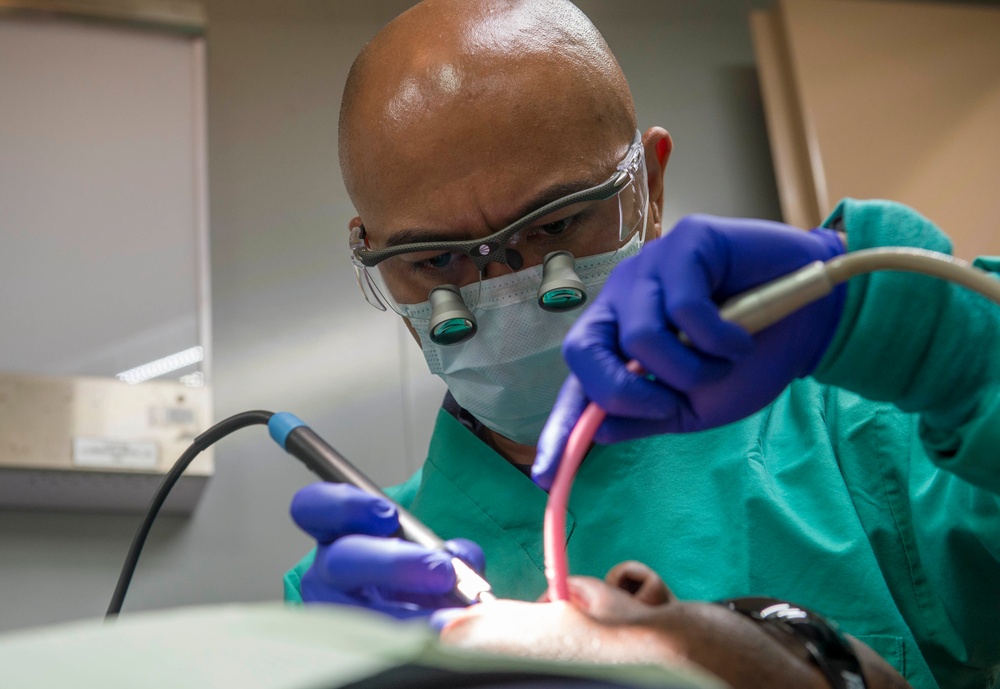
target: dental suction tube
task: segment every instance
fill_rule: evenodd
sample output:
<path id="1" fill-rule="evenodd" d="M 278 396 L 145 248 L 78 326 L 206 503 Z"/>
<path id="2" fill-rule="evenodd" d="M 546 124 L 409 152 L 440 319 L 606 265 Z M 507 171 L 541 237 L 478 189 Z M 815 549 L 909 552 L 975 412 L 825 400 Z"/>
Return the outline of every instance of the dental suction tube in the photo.
<path id="1" fill-rule="evenodd" d="M 753 335 L 803 307 L 830 293 L 836 285 L 859 275 L 879 271 L 913 272 L 940 278 L 961 285 L 1000 305 L 1000 281 L 963 260 L 939 252 L 907 247 L 883 247 L 845 253 L 826 261 L 816 261 L 798 270 L 735 296 L 722 304 L 719 311 L 721 319 L 739 324 Z M 605 418 L 605 411 L 592 401 L 587 406 L 571 433 L 550 491 L 544 517 L 544 558 L 549 600 L 569 600 L 568 579 L 569 572 L 565 538 L 565 514 L 575 473 L 591 445 L 597 430 Z M 635 375 L 643 375 L 643 368 L 633 359 L 627 367 Z M 677 335 L 684 344 L 691 344 L 687 335 L 682 332 Z"/>

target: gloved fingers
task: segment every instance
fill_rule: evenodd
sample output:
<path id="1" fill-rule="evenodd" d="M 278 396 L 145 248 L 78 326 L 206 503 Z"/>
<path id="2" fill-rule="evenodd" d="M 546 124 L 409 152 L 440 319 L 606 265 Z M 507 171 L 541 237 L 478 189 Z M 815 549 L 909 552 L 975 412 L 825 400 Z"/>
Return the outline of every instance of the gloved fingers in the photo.
<path id="1" fill-rule="evenodd" d="M 467 539 L 458 538 L 446 541 L 445 545 L 449 551 L 471 567 L 481 575 L 485 573 L 486 562 L 484 553 L 481 547 L 476 543 Z"/>
<path id="2" fill-rule="evenodd" d="M 679 340 L 676 331 L 672 329 L 673 317 L 665 308 L 664 299 L 660 286 L 649 280 L 641 280 L 631 292 L 634 307 L 622 312 L 618 326 L 621 350 L 627 359 L 635 359 L 651 374 L 663 384 L 675 390 L 688 391 L 697 386 L 720 380 L 731 371 L 733 364 L 729 361 L 699 352 Z"/>
<path id="3" fill-rule="evenodd" d="M 388 536 L 396 532 L 399 527 L 397 512 L 394 505 L 380 497 L 369 494 L 351 485 L 330 483 L 315 483 L 301 489 L 295 495 L 290 508 L 291 515 L 296 524 L 321 544 L 328 544 L 347 534 L 365 534 L 373 536 Z"/>
<path id="4" fill-rule="evenodd" d="M 722 319 L 718 306 L 710 300 L 681 302 L 668 296 L 666 306 L 671 318 L 677 325 L 678 330 L 685 333 L 694 349 L 710 356 L 736 362 L 745 358 L 752 353 L 754 346 L 752 336 L 742 327 L 736 324 Z"/>
<path id="5" fill-rule="evenodd" d="M 532 466 L 531 476 L 535 483 L 546 491 L 550 489 L 562 458 L 569 435 L 589 402 L 578 379 L 572 373 L 562 385 L 557 399 L 542 431 L 537 444 L 536 457 Z"/>
<path id="6" fill-rule="evenodd" d="M 586 396 L 610 414 L 643 418 L 663 418 L 662 409 L 675 401 L 676 395 L 670 390 L 628 370 L 627 363 L 619 349 L 613 306 L 601 300 L 603 292 L 587 312 L 581 315 L 570 331 L 563 345 L 563 355 L 569 367 L 579 380 Z"/>
<path id="7" fill-rule="evenodd" d="M 726 219 L 702 215 L 691 215 L 681 219 L 662 241 L 651 245 L 649 254 L 643 258 L 641 279 L 636 281 L 636 293 L 631 301 L 642 305 L 632 310 L 652 320 L 654 316 L 685 333 L 696 350 L 712 357 L 735 361 L 749 354 L 753 344 L 745 331 L 720 319 L 715 299 L 731 271 L 730 238 L 721 236 L 719 226 L 725 226 Z"/>
<path id="8" fill-rule="evenodd" d="M 426 617 L 432 613 L 436 608 L 432 607 L 426 607 L 410 603 L 391 602 L 382 604 L 374 604 L 363 606 L 368 609 L 383 613 L 399 619 L 411 619 L 419 617 Z"/>
<path id="9" fill-rule="evenodd" d="M 734 366 L 733 362 L 698 352 L 672 335 L 658 341 L 644 343 L 650 346 L 646 349 L 637 349 L 630 356 L 640 362 L 649 374 L 660 384 L 671 390 L 686 393 L 700 387 L 723 379 L 731 373 Z"/>
<path id="10" fill-rule="evenodd" d="M 718 307 L 713 298 L 716 278 L 711 271 L 725 270 L 716 264 L 722 259 L 702 256 L 706 250 L 700 247 L 696 250 L 695 258 L 676 254 L 668 254 L 657 268 L 658 286 L 663 301 L 658 305 L 678 330 L 686 334 L 694 349 L 710 356 L 736 362 L 750 354 L 753 349 L 752 338 L 744 329 L 721 318 Z"/>
<path id="11" fill-rule="evenodd" d="M 314 567 L 310 567 L 302 577 L 300 589 L 303 601 L 307 603 L 326 603 L 348 605 L 361 605 L 360 601 L 344 592 L 326 585 Z M 318 558 L 321 552 L 316 552 Z"/>
<path id="12" fill-rule="evenodd" d="M 360 535 L 348 535 L 337 540 L 323 550 L 318 551 L 313 567 L 324 584 L 339 591 L 350 592 L 366 587 L 374 587 L 387 592 L 407 592 L 417 594 L 438 594 L 450 592 L 454 588 L 456 581 L 450 553 L 429 550 L 417 544 L 393 538 L 382 538 Z"/>
<path id="13" fill-rule="evenodd" d="M 616 359 L 600 371 L 581 372 L 580 377 L 590 398 L 594 401 L 609 415 L 651 420 L 661 420 L 670 416 L 670 410 L 678 404 L 682 394 L 645 376 L 631 372 L 620 360 Z"/>
<path id="14" fill-rule="evenodd" d="M 310 570 L 303 577 L 301 585 L 303 600 L 310 604 L 321 603 L 352 606 L 376 611 L 400 619 L 405 619 L 429 615 L 437 606 L 425 606 L 413 601 L 388 600 L 377 590 L 367 587 L 350 595 L 327 586 Z"/>

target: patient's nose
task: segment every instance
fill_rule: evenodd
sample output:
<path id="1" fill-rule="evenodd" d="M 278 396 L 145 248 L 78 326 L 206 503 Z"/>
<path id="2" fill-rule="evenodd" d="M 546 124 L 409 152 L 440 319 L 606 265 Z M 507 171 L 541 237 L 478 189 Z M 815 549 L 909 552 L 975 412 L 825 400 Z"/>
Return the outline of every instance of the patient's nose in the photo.
<path id="1" fill-rule="evenodd" d="M 636 600 L 647 605 L 653 606 L 662 605 L 674 599 L 673 595 L 658 574 L 644 564 L 633 561 L 628 561 L 618 564 L 607 573 L 605 580 L 609 585 L 627 592 Z"/>

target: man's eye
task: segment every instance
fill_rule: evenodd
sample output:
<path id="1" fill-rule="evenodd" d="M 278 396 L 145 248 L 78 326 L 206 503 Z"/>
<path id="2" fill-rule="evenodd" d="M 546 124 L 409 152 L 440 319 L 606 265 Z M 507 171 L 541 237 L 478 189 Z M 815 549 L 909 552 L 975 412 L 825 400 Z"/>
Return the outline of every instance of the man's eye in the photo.
<path id="1" fill-rule="evenodd" d="M 441 269 L 447 267 L 453 260 L 453 254 L 447 252 L 419 262 L 416 265 L 420 267 L 435 269 Z"/>
<path id="2" fill-rule="evenodd" d="M 548 235 L 558 235 L 565 231 L 570 226 L 576 217 L 572 216 L 541 226 L 541 231 Z"/>

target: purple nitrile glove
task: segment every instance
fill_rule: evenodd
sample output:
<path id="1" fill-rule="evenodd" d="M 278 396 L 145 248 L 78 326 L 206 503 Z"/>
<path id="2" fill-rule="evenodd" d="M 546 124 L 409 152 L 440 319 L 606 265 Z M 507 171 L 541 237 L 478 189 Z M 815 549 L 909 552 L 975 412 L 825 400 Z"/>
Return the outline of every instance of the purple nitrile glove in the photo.
<path id="1" fill-rule="evenodd" d="M 316 483 L 299 490 L 292 500 L 291 513 L 294 522 L 318 542 L 314 561 L 301 580 L 302 601 L 334 603 L 363 607 L 401 618 L 428 616 L 436 610 L 459 605 L 458 600 L 451 595 L 456 582 L 450 554 L 431 550 L 398 538 L 389 538 L 399 527 L 396 508 L 390 502 L 347 484 Z M 484 570 L 483 550 L 471 541 L 456 539 L 447 542 L 448 549 L 479 572 Z"/>
<path id="2" fill-rule="evenodd" d="M 846 287 L 838 286 L 833 293 L 805 307 L 751 337 L 743 328 L 719 318 L 718 303 L 818 260 L 827 260 L 845 252 L 838 233 L 823 228 L 806 232 L 777 222 L 694 215 L 681 219 L 671 231 L 616 267 L 599 295 L 575 323 L 564 341 L 563 353 L 572 372 L 561 391 L 540 438 L 532 476 L 542 488 L 550 487 L 570 433 L 588 401 L 594 400 L 609 414 L 594 439 L 604 444 L 663 433 L 691 432 L 716 427 L 744 418 L 771 403 L 794 378 L 806 376 L 816 368 L 833 337 L 843 309 Z M 626 370 L 626 362 L 635 358 L 649 374 L 641 377 Z M 692 345 L 684 345 L 677 337 L 678 330 L 687 334 Z"/>

